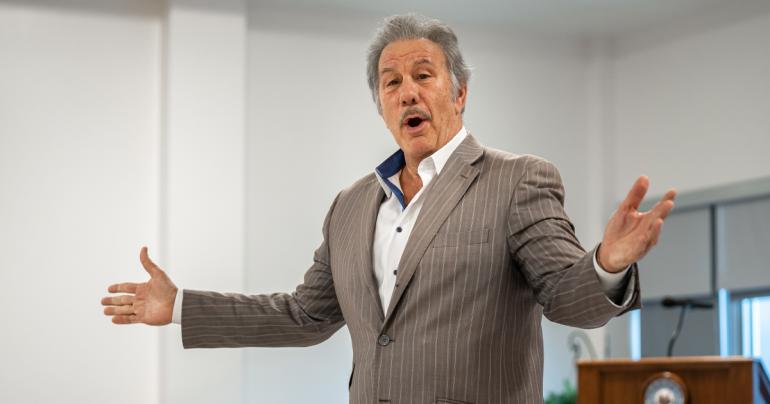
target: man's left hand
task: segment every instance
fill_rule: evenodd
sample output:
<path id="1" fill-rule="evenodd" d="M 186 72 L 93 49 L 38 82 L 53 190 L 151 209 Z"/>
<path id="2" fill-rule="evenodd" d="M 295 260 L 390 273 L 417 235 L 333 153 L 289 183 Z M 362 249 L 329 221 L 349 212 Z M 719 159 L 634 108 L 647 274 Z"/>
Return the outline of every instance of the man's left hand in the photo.
<path id="1" fill-rule="evenodd" d="M 653 208 L 646 212 L 638 212 L 639 207 L 649 187 L 649 180 L 645 175 L 637 179 L 625 199 L 611 217 L 606 227 L 603 239 L 597 254 L 597 259 L 600 266 L 608 272 L 615 273 L 622 271 L 630 265 L 644 257 L 647 252 L 657 243 L 664 220 L 674 206 L 675 190 L 670 188 Z"/>

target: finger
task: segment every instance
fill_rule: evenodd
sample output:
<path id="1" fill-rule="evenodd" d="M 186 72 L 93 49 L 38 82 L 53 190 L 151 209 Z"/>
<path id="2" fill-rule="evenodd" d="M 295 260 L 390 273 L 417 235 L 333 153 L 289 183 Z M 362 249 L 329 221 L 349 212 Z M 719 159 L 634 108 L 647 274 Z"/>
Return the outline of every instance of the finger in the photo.
<path id="1" fill-rule="evenodd" d="M 117 315 L 112 318 L 112 322 L 116 324 L 133 324 L 139 322 L 137 316 L 135 315 Z"/>
<path id="2" fill-rule="evenodd" d="M 658 219 L 665 219 L 673 208 L 674 207 L 674 203 L 672 199 L 666 199 L 665 197 L 659 201 L 647 214 L 649 216 L 650 224 L 651 225 Z"/>
<path id="3" fill-rule="evenodd" d="M 676 195 L 676 190 L 672 188 L 668 190 L 652 208 L 646 212 L 642 213 L 645 217 L 646 223 L 647 221 L 649 227 L 659 218 L 665 219 L 673 208 Z"/>
<path id="4" fill-rule="evenodd" d="M 109 306 L 104 308 L 104 315 L 131 315 L 135 314 L 135 309 L 133 305 L 128 305 L 126 306 Z"/>
<path id="5" fill-rule="evenodd" d="M 159 267 L 149 258 L 147 246 L 141 248 L 140 255 L 140 261 L 145 269 L 150 275 L 151 277 L 157 275 L 161 271 Z"/>
<path id="6" fill-rule="evenodd" d="M 664 219 L 659 218 L 654 222 L 652 227 L 651 230 L 650 240 L 650 244 L 649 249 L 653 246 L 657 245 L 658 241 L 664 221 L 662 220 Z"/>
<path id="7" fill-rule="evenodd" d="M 677 194 L 677 190 L 675 188 L 671 188 L 667 190 L 667 191 L 661 199 L 662 200 L 675 200 Z"/>
<path id="8" fill-rule="evenodd" d="M 134 295 L 120 295 L 122 296 L 108 297 L 104 297 L 101 301 L 102 305 L 109 306 L 117 306 L 132 305 L 134 302 Z"/>
<path id="9" fill-rule="evenodd" d="M 137 288 L 141 284 L 135 283 L 121 283 L 119 284 L 113 284 L 108 287 L 108 292 L 113 293 L 135 293 Z"/>
<path id="10" fill-rule="evenodd" d="M 665 210 L 659 216 L 660 218 L 665 219 L 670 211 L 674 208 L 674 202 L 677 193 L 676 190 L 672 188 L 667 191 L 661 199 L 659 203 L 662 205 L 667 206 L 667 208 L 660 208 Z"/>
<path id="11" fill-rule="evenodd" d="M 644 176 L 640 176 L 635 182 L 632 187 L 629 191 L 625 199 L 621 204 L 621 208 L 627 210 L 637 210 L 639 207 L 649 187 L 649 181 L 648 177 Z"/>
<path id="12" fill-rule="evenodd" d="M 658 238 L 660 238 L 660 232 L 663 228 L 663 219 L 658 219 L 652 227 L 652 244 L 653 246 L 658 244 Z"/>
<path id="13" fill-rule="evenodd" d="M 652 248 L 657 245 L 663 223 L 664 223 L 663 219 L 656 219 L 651 228 L 647 243 L 644 250 L 642 255 L 639 259 L 647 255 Z"/>
<path id="14" fill-rule="evenodd" d="M 653 207 L 653 209 L 658 206 L 665 202 L 669 201 L 673 202 L 675 200 L 677 192 L 675 189 L 672 188 L 667 191 Z"/>

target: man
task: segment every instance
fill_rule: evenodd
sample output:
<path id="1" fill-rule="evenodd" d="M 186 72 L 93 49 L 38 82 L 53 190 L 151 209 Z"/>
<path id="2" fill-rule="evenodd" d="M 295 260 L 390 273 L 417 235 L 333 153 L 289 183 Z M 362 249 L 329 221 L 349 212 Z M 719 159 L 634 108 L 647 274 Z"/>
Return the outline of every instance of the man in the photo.
<path id="1" fill-rule="evenodd" d="M 144 247 L 139 258 L 152 279 L 144 284 L 125 283 L 109 286 L 109 291 L 129 294 L 104 298 L 105 312 L 116 324 L 139 323 L 161 325 L 180 321 L 184 347 L 303 346 L 321 343 L 345 324 L 350 329 L 355 367 L 350 382 L 350 403 L 542 403 L 543 347 L 540 322 L 543 314 L 553 321 L 576 327 L 600 327 L 609 319 L 639 305 L 638 271 L 635 264 L 657 241 L 664 218 L 672 208 L 675 192 L 671 189 L 649 213 L 636 211 L 648 187 L 648 179 L 640 177 L 607 225 L 601 244 L 586 254 L 575 237 L 573 227 L 563 209 L 563 186 L 554 165 L 534 156 L 519 156 L 483 147 L 467 132 L 462 120 L 469 75 L 453 32 L 442 22 L 408 14 L 387 19 L 369 49 L 368 80 L 378 110 L 400 149 L 371 173 L 337 195 L 323 225 L 323 241 L 303 282 L 293 293 L 250 296 L 177 289 L 165 273 L 150 260 Z"/>

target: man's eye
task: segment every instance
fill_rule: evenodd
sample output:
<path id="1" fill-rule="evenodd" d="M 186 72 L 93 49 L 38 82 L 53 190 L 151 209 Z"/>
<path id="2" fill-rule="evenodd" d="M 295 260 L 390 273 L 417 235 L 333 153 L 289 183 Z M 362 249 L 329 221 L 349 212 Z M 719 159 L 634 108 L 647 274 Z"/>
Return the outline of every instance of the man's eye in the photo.
<path id="1" fill-rule="evenodd" d="M 417 75 L 418 79 L 422 80 L 427 79 L 431 77 L 430 74 L 424 73 L 422 73 Z"/>
<path id="2" fill-rule="evenodd" d="M 387 82 L 386 86 L 392 86 L 398 84 L 398 80 L 394 79 L 395 80 L 392 80 L 388 82 Z"/>

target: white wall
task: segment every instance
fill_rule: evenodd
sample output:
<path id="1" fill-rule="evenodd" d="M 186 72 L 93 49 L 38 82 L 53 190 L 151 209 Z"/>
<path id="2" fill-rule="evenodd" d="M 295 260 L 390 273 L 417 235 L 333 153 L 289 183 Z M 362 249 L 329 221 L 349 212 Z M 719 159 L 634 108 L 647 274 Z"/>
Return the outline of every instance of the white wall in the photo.
<path id="1" fill-rule="evenodd" d="M 157 243 L 158 203 L 159 74 L 161 21 L 154 1 L 116 1 L 91 8 L 51 7 L 32 2 L 19 4 L 0 1 L 0 272 L 2 318 L 0 355 L 0 403 L 71 402 L 153 403 L 156 399 L 158 386 L 158 330 L 147 327 L 116 327 L 103 316 L 99 302 L 109 283 L 146 278 L 137 260 L 140 245 Z"/>
<path id="2" fill-rule="evenodd" d="M 710 24 L 694 32 L 674 33 L 653 41 L 638 37 L 630 37 L 618 42 L 612 59 L 613 69 L 612 82 L 614 111 L 610 112 L 613 124 L 615 178 L 611 194 L 618 200 L 622 199 L 626 187 L 638 173 L 647 173 L 651 178 L 653 194 L 661 195 L 667 187 L 675 186 L 684 191 L 770 175 L 767 153 L 770 147 L 770 52 L 767 45 L 770 34 L 770 14 L 760 13 L 754 17 L 726 24 Z"/>
<path id="3" fill-rule="evenodd" d="M 390 149 L 392 143 L 372 104 L 365 85 L 363 63 L 367 36 L 345 25 L 346 33 L 284 26 L 292 23 L 287 16 L 255 8 L 250 11 L 248 51 L 247 216 L 247 245 L 246 288 L 251 293 L 291 292 L 302 280 L 304 272 L 312 262 L 312 254 L 321 241 L 321 227 L 328 208 L 337 193 L 370 170 L 373 162 Z M 307 402 L 330 403 L 347 402 L 347 383 L 352 361 L 352 352 L 346 327 L 323 344 L 309 348 L 249 349 L 246 355 L 245 388 L 247 402 L 294 403 Z"/>
<path id="4" fill-rule="evenodd" d="M 0 402 L 143 402 L 242 402 L 242 352 L 235 350 L 182 350 L 179 327 L 116 326 L 101 314 L 99 302 L 109 283 L 147 279 L 137 260 L 140 246 L 148 244 L 152 256 L 181 287 L 243 291 L 244 196 L 245 2 L 239 1 L 218 2 L 214 9 L 193 0 L 162 2 L 112 1 L 0 2 L 0 190 L 0 252 L 2 261 L 0 305 L 5 308 L 0 371 Z"/>

